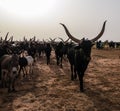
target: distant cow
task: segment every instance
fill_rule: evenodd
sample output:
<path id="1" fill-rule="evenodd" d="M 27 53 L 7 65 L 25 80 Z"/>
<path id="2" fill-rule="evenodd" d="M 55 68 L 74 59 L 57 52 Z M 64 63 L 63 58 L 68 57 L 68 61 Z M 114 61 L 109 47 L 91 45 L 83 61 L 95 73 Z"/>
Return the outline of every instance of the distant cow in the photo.
<path id="1" fill-rule="evenodd" d="M 32 56 L 27 55 L 26 51 L 23 51 L 20 55 L 19 59 L 19 63 L 20 69 L 19 67 L 19 72 L 18 76 L 20 76 L 21 71 L 23 71 L 23 77 L 27 75 L 28 74 L 34 73 L 33 72 L 33 64 L 34 60 Z"/>
<path id="2" fill-rule="evenodd" d="M 52 49 L 50 45 L 50 43 L 47 43 L 46 48 L 45 46 L 45 51 L 47 62 L 47 66 L 50 62 L 50 57 Z"/>
<path id="3" fill-rule="evenodd" d="M 57 63 L 57 65 L 61 64 L 60 65 L 62 69 L 62 65 L 63 53 L 64 55 L 63 50 L 64 46 L 63 42 L 59 42 L 55 48 L 55 52 Z"/>
<path id="4" fill-rule="evenodd" d="M 18 74 L 19 58 L 17 54 L 12 54 L 14 55 L 5 55 L 1 57 L 0 62 L 0 69 L 1 79 L 1 83 L 2 87 L 6 86 L 7 82 L 8 84 L 8 92 L 15 91 L 15 81 Z"/>

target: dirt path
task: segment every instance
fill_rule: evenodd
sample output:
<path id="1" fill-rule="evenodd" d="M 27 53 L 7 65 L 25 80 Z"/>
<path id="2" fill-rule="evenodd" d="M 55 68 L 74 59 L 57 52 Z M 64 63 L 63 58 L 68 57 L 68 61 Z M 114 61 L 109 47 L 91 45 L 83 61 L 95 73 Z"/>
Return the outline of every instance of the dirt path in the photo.
<path id="1" fill-rule="evenodd" d="M 25 78 L 17 88 L 18 92 L 9 94 L 7 93 L 7 89 L 0 89 L 0 111 L 119 111 L 120 109 L 120 61 L 119 57 L 120 53 L 119 51 L 115 51 L 113 56 L 110 51 L 101 51 L 93 50 L 92 57 L 92 59 L 86 72 L 84 80 L 85 82 L 85 89 L 86 89 L 84 93 L 80 93 L 79 90 L 79 80 L 73 81 L 70 80 L 70 71 L 68 62 L 65 59 L 63 63 L 64 68 L 62 69 L 58 66 L 56 66 L 56 64 L 54 54 L 52 54 L 52 58 L 51 63 L 50 65 L 46 65 L 46 63 L 45 58 L 41 58 L 34 66 L 34 73 L 31 80 Z"/>

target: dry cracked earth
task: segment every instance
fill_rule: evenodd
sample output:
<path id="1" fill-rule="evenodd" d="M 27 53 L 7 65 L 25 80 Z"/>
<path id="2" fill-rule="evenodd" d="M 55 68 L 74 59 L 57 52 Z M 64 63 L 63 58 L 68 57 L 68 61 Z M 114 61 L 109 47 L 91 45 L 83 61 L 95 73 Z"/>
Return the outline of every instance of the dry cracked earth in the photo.
<path id="1" fill-rule="evenodd" d="M 93 49 L 91 54 L 92 58 L 88 67 L 85 73 L 84 82 L 85 90 L 84 94 L 79 91 L 79 83 L 78 79 L 74 81 L 71 81 L 70 76 L 70 67 L 68 62 L 66 58 L 64 58 L 63 63 L 63 68 L 58 67 L 56 63 L 54 52 L 52 52 L 51 59 L 51 64 L 47 66 L 46 62 L 45 57 L 41 57 L 33 66 L 34 70 L 32 75 L 31 76 L 30 74 L 31 78 L 27 77 L 28 78 L 21 78 L 16 82 L 16 86 L 17 92 L 13 93 L 9 93 L 8 94 L 7 89 L 0 89 L 0 111 L 120 111 L 120 50 L 110 49 L 112 50 L 99 50 Z"/>

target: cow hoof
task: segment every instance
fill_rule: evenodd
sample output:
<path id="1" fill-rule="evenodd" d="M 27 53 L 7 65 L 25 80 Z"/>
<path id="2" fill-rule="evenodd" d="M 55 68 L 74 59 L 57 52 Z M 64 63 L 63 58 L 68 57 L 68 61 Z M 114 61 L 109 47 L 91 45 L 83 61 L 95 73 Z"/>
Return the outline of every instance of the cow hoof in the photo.
<path id="1" fill-rule="evenodd" d="M 12 91 L 13 92 L 17 92 L 14 88 Z"/>
<path id="2" fill-rule="evenodd" d="M 8 88 L 8 93 L 9 93 L 13 92 L 9 89 Z"/>
<path id="3" fill-rule="evenodd" d="M 75 81 L 77 78 L 76 74 L 74 77 Z"/>
<path id="4" fill-rule="evenodd" d="M 4 88 L 3 85 L 0 85 L 0 88 Z"/>
<path id="5" fill-rule="evenodd" d="M 80 89 L 80 92 L 84 92 L 84 89 Z"/>
<path id="6" fill-rule="evenodd" d="M 16 78 L 17 80 L 19 77 L 19 75 L 17 75 Z"/>
<path id="7" fill-rule="evenodd" d="M 23 76 L 24 79 L 25 75 L 25 73 Z"/>

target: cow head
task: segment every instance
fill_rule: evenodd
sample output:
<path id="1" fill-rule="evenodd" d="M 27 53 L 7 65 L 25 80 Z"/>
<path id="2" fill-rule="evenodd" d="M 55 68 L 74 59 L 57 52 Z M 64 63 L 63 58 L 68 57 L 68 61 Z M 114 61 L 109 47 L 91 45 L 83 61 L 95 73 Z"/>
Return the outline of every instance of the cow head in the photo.
<path id="1" fill-rule="evenodd" d="M 83 40 L 84 39 L 80 40 L 71 35 L 69 31 L 65 25 L 61 23 L 60 23 L 64 28 L 66 33 L 70 39 L 74 41 L 75 42 L 80 44 Z M 103 24 L 102 30 L 101 31 L 97 36 L 90 40 L 92 42 L 94 42 L 98 40 L 103 34 L 105 29 L 106 22 L 106 20 Z"/>
<path id="2" fill-rule="evenodd" d="M 84 39 L 84 38 L 80 40 L 73 36 L 71 34 L 67 28 L 64 24 L 60 23 L 64 28 L 67 35 L 70 39 L 79 44 L 78 48 L 80 48 L 80 47 L 89 55 L 90 55 L 91 49 L 94 44 L 94 42 L 98 40 L 103 34 L 105 29 L 106 21 L 103 23 L 103 26 L 100 32 L 97 36 L 90 40 L 85 39 L 87 40 Z"/>

